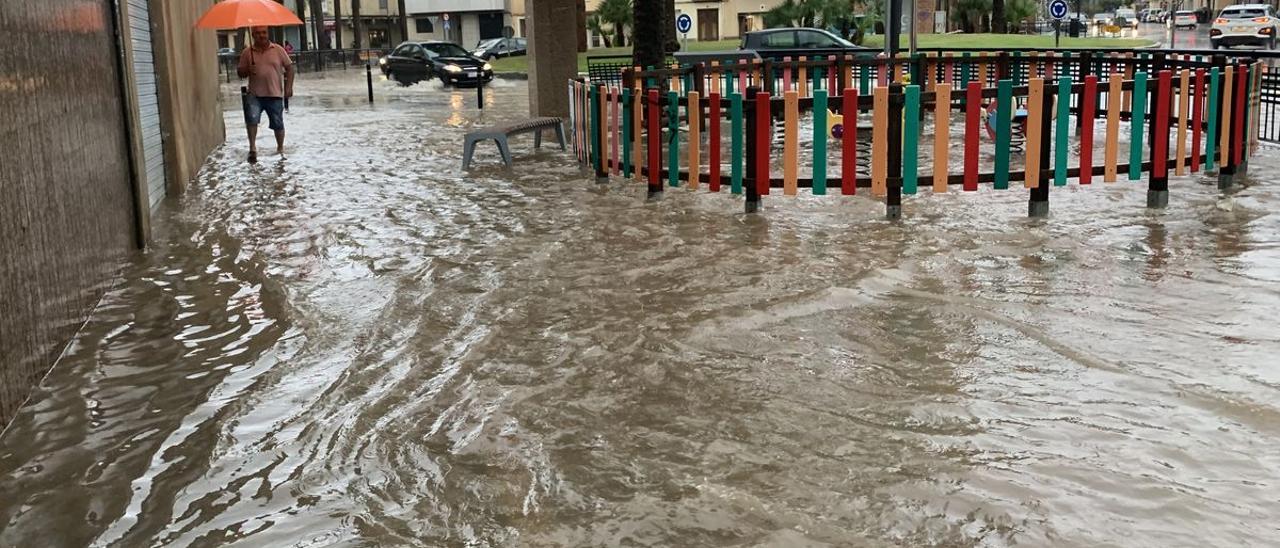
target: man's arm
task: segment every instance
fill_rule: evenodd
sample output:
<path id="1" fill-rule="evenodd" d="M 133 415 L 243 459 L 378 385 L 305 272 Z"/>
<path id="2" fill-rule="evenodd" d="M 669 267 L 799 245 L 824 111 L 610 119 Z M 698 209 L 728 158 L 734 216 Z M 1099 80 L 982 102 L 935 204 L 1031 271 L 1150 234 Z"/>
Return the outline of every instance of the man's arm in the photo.
<path id="1" fill-rule="evenodd" d="M 285 83 L 284 96 L 288 98 L 293 96 L 293 89 L 295 73 L 294 64 L 290 63 L 285 66 Z"/>
<path id="2" fill-rule="evenodd" d="M 247 47 L 241 54 L 238 65 L 237 73 L 240 78 L 246 78 L 251 74 L 250 67 L 250 51 Z"/>

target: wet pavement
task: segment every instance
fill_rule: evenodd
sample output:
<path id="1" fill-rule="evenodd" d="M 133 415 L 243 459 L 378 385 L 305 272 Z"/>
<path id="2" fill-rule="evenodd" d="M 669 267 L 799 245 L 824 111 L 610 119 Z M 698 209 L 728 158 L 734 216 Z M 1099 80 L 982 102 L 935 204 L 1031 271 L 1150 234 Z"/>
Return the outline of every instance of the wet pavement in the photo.
<path id="1" fill-rule="evenodd" d="M 473 92 L 378 84 L 378 103 L 366 105 L 359 73 L 304 78 L 291 115 L 288 155 L 248 166 L 234 95 L 228 87 L 228 136 L 189 193 L 162 206 L 151 251 L 125 265 L 119 282 L 0 442 L 0 546 L 1261 546 L 1280 538 L 1280 337 L 1272 321 L 1280 301 L 1280 185 L 1259 179 L 1223 197 L 1210 176 L 1174 177 L 1169 210 L 1145 210 L 1145 182 L 1053 189 L 1051 218 L 1027 220 L 1025 190 L 910 196 L 901 223 L 883 221 L 883 204 L 865 196 L 766 197 L 763 215 L 743 216 L 739 197 L 675 189 L 648 203 L 642 185 L 620 181 L 598 186 L 564 153 L 515 141 L 516 170 L 498 168 L 496 151 L 482 147 L 473 173 L 460 171 L 461 135 L 481 120 Z M 487 96 L 486 124 L 524 116 L 526 87 L 520 82 L 498 82 Z M 1280 151 L 1266 148 L 1251 166 L 1256 178 L 1280 169 Z"/>

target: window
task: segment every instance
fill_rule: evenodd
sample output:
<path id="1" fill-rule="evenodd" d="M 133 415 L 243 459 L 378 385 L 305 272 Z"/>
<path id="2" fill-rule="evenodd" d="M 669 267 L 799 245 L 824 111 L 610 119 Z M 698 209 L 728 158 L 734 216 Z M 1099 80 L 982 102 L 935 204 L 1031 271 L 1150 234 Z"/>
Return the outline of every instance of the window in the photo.
<path id="1" fill-rule="evenodd" d="M 784 31 L 782 32 L 775 32 L 767 34 L 764 38 L 764 46 L 772 48 L 791 48 L 796 47 L 796 39 L 795 32 Z"/>
<path id="2" fill-rule="evenodd" d="M 430 43 L 425 46 L 433 56 L 460 57 L 464 57 L 469 55 L 469 53 L 456 44 L 440 42 L 438 43 Z"/>
<path id="3" fill-rule="evenodd" d="M 1266 10 L 1259 8 L 1235 8 L 1233 9 L 1227 9 L 1222 12 L 1221 17 L 1227 19 L 1249 19 L 1259 17 L 1263 17 L 1267 15 Z"/>
<path id="4" fill-rule="evenodd" d="M 416 32 L 422 34 L 429 34 L 435 32 L 430 18 L 415 18 Z"/>
<path id="5" fill-rule="evenodd" d="M 839 44 L 826 34 L 810 31 L 797 31 L 798 39 L 798 46 L 805 48 L 830 48 L 839 47 Z"/>
<path id="6" fill-rule="evenodd" d="M 392 54 L 393 56 L 402 57 L 407 57 L 411 56 L 411 53 L 414 46 L 410 44 L 407 44 L 397 47 Z"/>
<path id="7" fill-rule="evenodd" d="M 526 18 L 520 18 L 519 23 L 519 31 L 521 36 L 528 36 Z"/>
<path id="8" fill-rule="evenodd" d="M 384 11 L 388 10 L 388 0 L 379 0 L 379 8 Z"/>

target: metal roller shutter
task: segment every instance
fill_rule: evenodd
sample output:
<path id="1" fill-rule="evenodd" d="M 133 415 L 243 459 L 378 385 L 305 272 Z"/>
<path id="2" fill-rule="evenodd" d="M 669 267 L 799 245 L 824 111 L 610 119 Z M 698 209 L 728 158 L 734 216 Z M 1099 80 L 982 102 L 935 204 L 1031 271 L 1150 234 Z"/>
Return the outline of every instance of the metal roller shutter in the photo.
<path id="1" fill-rule="evenodd" d="M 145 175 L 149 192 L 150 206 L 153 210 L 165 195 L 166 187 L 165 167 L 155 68 L 150 26 L 148 0 L 128 0 L 128 13 L 133 61 L 132 71 L 138 99 L 141 137 L 144 149 L 144 162 L 139 168 Z"/>

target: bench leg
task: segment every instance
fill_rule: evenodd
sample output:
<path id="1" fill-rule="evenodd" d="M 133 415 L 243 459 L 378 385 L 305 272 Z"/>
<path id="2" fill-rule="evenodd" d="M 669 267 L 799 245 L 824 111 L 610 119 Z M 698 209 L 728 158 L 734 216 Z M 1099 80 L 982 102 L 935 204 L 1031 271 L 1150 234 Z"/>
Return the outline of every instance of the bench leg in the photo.
<path id="1" fill-rule="evenodd" d="M 564 129 L 563 124 L 556 124 L 555 127 L 556 134 L 559 141 L 560 146 L 561 150 L 566 150 L 566 142 L 565 133 Z"/>
<path id="2" fill-rule="evenodd" d="M 467 139 L 464 144 L 463 158 L 463 162 L 462 166 L 463 170 L 469 169 L 474 151 L 475 141 L 471 139 Z"/>
<path id="3" fill-rule="evenodd" d="M 542 136 L 543 129 L 539 128 L 539 129 L 534 130 L 534 148 L 540 148 Z"/>
<path id="4" fill-rule="evenodd" d="M 511 167 L 513 163 L 506 139 L 495 139 L 501 155 L 504 162 L 507 167 Z"/>

